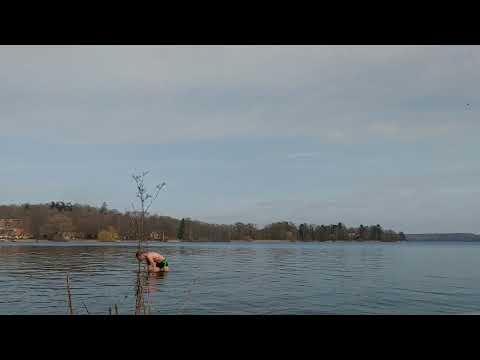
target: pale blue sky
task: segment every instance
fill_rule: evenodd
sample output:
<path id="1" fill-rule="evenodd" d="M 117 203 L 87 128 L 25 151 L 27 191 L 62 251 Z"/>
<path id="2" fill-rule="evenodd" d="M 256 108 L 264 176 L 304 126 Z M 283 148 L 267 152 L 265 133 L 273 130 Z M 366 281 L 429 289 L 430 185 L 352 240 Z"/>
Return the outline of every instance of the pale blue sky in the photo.
<path id="1" fill-rule="evenodd" d="M 134 198 L 134 186 L 129 174 L 137 170 L 149 169 L 148 185 L 166 181 L 167 186 L 152 210 L 161 214 L 224 223 L 239 221 L 262 224 L 280 220 L 299 222 L 332 223 L 340 221 L 350 225 L 380 223 L 386 227 L 405 232 L 480 232 L 478 205 L 480 201 L 478 158 L 480 54 L 478 46 L 355 46 L 351 47 L 303 46 L 80 46 L 76 47 L 2 46 L 0 50 L 0 182 L 0 203 L 43 202 L 61 200 L 100 205 L 104 200 L 113 208 L 125 210 Z"/>

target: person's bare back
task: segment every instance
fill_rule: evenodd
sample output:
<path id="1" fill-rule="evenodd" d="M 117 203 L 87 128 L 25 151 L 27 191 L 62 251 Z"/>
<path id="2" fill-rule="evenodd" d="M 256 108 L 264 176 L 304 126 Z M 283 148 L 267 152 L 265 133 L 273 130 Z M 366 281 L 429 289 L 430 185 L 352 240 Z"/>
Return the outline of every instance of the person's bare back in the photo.
<path id="1" fill-rule="evenodd" d="M 137 251 L 136 256 L 137 260 L 141 261 L 145 261 L 148 265 L 148 272 L 169 272 L 169 267 L 167 259 L 159 253 L 151 251 L 149 252 L 145 252 Z"/>

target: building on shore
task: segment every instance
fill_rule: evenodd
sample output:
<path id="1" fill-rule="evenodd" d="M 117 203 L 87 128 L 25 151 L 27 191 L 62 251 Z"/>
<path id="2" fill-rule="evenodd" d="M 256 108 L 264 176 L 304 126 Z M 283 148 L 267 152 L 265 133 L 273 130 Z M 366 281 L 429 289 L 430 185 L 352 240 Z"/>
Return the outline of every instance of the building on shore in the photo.
<path id="1" fill-rule="evenodd" d="M 149 238 L 151 240 L 164 241 L 162 242 L 168 241 L 168 236 L 164 233 L 166 232 L 160 232 L 162 233 L 156 232 L 151 232 Z"/>
<path id="2" fill-rule="evenodd" d="M 355 240 L 359 239 L 359 233 L 356 231 L 350 231 L 348 234 L 348 239 L 351 240 Z"/>
<path id="3" fill-rule="evenodd" d="M 40 234 L 40 238 L 44 240 L 59 241 L 68 241 L 81 239 L 85 239 L 87 238 L 84 233 L 76 232 L 46 232 Z"/>
<path id="4" fill-rule="evenodd" d="M 5 218 L 0 220 L 0 239 L 5 240 L 12 240 L 25 239 L 30 237 L 31 235 L 26 233 L 24 226 L 24 219 L 15 219 Z"/>
<path id="5" fill-rule="evenodd" d="M 24 220 L 22 219 L 10 219 L 6 218 L 8 219 L 0 219 L 0 231 L 4 230 L 23 229 L 24 227 Z"/>

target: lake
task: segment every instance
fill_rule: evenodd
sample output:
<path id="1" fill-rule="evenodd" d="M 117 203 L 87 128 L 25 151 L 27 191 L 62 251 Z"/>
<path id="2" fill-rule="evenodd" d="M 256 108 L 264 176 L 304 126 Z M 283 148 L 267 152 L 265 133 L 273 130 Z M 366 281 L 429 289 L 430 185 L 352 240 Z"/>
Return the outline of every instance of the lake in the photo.
<path id="1" fill-rule="evenodd" d="M 167 256 L 172 272 L 152 276 L 149 281 L 148 296 L 152 314 L 468 314 L 480 312 L 480 243 L 464 242 L 435 242 L 361 243 L 339 242 L 311 243 L 150 243 L 149 248 Z M 69 271 L 74 310 L 78 314 L 108 314 L 110 308 L 116 303 L 120 314 L 133 314 L 135 306 L 135 287 L 137 263 L 135 257 L 136 243 L 71 242 L 67 243 L 34 242 L 30 243 L 0 243 L 0 314 L 68 314 L 65 278 Z"/>

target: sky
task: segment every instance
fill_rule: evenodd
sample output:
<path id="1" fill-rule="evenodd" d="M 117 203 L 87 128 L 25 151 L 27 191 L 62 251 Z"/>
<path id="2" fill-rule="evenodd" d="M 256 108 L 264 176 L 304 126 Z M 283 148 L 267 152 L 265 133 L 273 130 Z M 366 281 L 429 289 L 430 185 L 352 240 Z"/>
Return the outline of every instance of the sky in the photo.
<path id="1" fill-rule="evenodd" d="M 148 169 L 146 184 L 151 190 L 164 180 L 167 184 L 150 210 L 154 213 L 218 223 L 250 222 L 262 226 L 275 220 L 324 224 L 343 222 L 350 226 L 378 223 L 387 228 L 408 233 L 435 232 L 480 232 L 480 169 L 478 159 L 480 121 L 480 47 L 474 46 L 196 46 L 0 46 L 0 204 L 69 201 L 99 206 L 104 202 L 121 211 L 129 210 L 136 199 L 132 174 Z"/>

